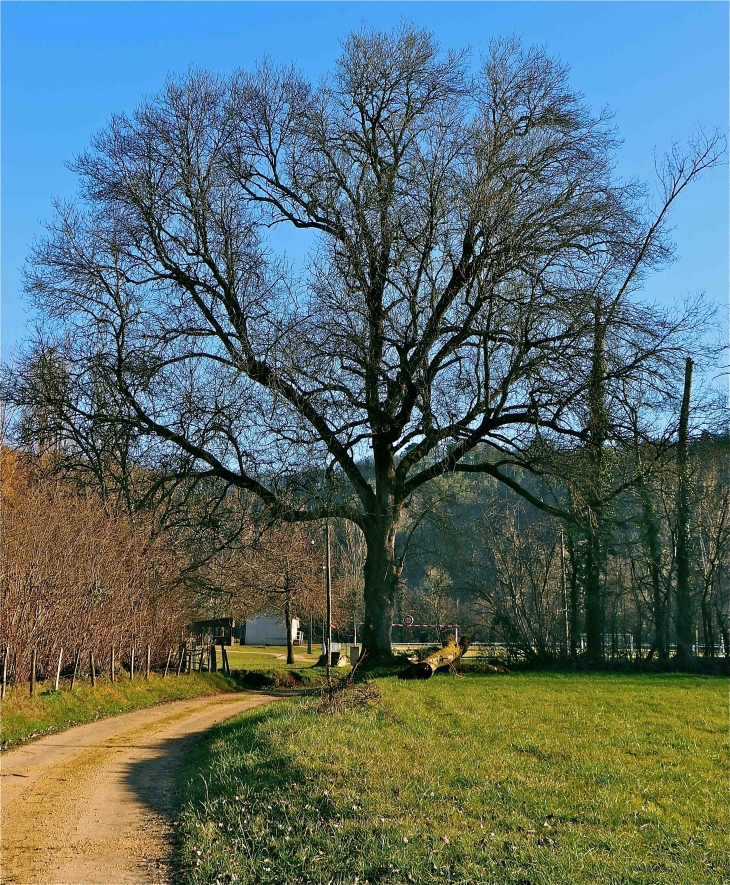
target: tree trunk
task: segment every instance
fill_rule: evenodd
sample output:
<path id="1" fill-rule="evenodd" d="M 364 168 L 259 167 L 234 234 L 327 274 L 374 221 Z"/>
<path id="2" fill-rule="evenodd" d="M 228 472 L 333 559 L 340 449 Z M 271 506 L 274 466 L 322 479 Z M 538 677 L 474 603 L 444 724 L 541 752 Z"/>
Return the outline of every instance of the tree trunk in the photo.
<path id="1" fill-rule="evenodd" d="M 397 520 L 392 512 L 381 516 L 366 533 L 367 553 L 364 569 L 364 604 L 363 653 L 367 654 L 369 663 L 379 659 L 387 659 L 392 657 L 391 638 L 394 608 L 397 586 L 401 568 L 396 561 L 395 550 L 396 526 Z"/>
<path id="2" fill-rule="evenodd" d="M 439 650 L 429 655 L 421 661 L 411 664 L 409 668 L 398 675 L 403 679 L 428 679 L 440 668 L 447 666 L 460 658 L 468 646 L 466 642 L 458 643 L 451 641 Z"/>
<path id="3" fill-rule="evenodd" d="M 580 635 L 579 606 L 579 586 L 577 569 L 578 565 L 574 541 L 571 533 L 567 533 L 568 552 L 571 569 L 569 602 L 570 650 L 570 654 L 574 662 L 577 658 Z"/>
<path id="4" fill-rule="evenodd" d="M 693 628 L 689 581 L 690 565 L 690 538 L 689 531 L 690 513 L 689 490 L 689 450 L 688 429 L 693 361 L 687 357 L 685 368 L 684 389 L 680 417 L 677 463 L 678 477 L 676 512 L 677 524 L 676 551 L 677 580 L 676 589 L 677 610 L 676 615 L 677 637 L 677 657 L 684 659 L 692 655 L 692 636 Z"/>
<path id="5" fill-rule="evenodd" d="M 638 491 L 642 506 L 642 526 L 645 544 L 649 553 L 649 559 L 653 601 L 653 616 L 655 631 L 655 637 L 654 642 L 659 660 L 664 660 L 669 656 L 665 642 L 665 601 L 662 594 L 660 578 L 661 574 L 661 548 L 658 521 L 651 491 L 640 476 L 638 483 Z"/>
<path id="6" fill-rule="evenodd" d="M 603 637 L 604 619 L 601 577 L 601 566 L 602 554 L 601 543 L 597 528 L 588 531 L 586 557 L 585 598 L 586 647 L 588 658 L 592 661 L 601 661 L 603 657 Z"/>
<path id="7" fill-rule="evenodd" d="M 588 439 L 589 488 L 588 493 L 589 511 L 586 515 L 587 550 L 586 554 L 585 611 L 587 653 L 591 661 L 602 661 L 604 652 L 603 647 L 604 612 L 601 579 L 604 550 L 602 541 L 603 515 L 601 501 L 604 483 L 604 448 L 608 431 L 608 417 L 606 403 L 605 327 L 603 322 L 601 300 L 598 296 L 595 301 L 593 348 L 588 393 L 589 406 Z"/>
<path id="8" fill-rule="evenodd" d="M 714 638 L 712 626 L 712 610 L 709 603 L 707 588 L 704 588 L 702 596 L 701 605 L 703 628 L 704 658 L 715 657 Z"/>

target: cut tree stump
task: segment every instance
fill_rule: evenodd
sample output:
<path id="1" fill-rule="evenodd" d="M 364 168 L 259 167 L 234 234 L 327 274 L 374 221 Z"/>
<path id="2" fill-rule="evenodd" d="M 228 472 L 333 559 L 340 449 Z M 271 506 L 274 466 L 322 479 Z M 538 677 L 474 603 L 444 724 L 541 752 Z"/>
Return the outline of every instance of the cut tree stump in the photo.
<path id="1" fill-rule="evenodd" d="M 468 647 L 468 642 L 463 639 L 458 643 L 450 641 L 440 649 L 427 656 L 424 660 L 412 663 L 406 670 L 399 674 L 400 679 L 428 679 L 440 668 L 453 666 L 454 662 L 463 655 Z"/>

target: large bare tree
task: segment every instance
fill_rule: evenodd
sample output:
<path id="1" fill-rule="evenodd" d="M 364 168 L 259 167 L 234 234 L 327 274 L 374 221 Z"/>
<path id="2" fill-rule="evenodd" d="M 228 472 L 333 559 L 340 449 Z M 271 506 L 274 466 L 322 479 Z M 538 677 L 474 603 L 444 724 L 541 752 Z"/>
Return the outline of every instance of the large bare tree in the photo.
<path id="1" fill-rule="evenodd" d="M 402 564 L 394 553 L 399 521 L 416 489 L 448 471 L 486 471 L 525 495 L 504 466 L 542 435 L 581 442 L 590 438 L 585 405 L 590 398 L 596 303 L 601 302 L 602 386 L 619 385 L 648 372 L 666 344 L 670 322 L 632 299 L 646 273 L 670 259 L 665 214 L 689 180 L 718 161 L 720 139 L 699 137 L 663 168 L 664 192 L 654 213 L 641 186 L 614 178 L 613 157 L 617 142 L 606 115 L 594 116 L 568 82 L 566 69 L 539 49 L 524 49 L 516 39 L 494 41 L 478 70 L 465 53 L 442 52 L 430 34 L 409 25 L 386 34 L 364 30 L 350 35 L 331 74 L 314 86 L 295 70 L 269 64 L 223 79 L 199 71 L 171 81 L 130 116 L 117 115 L 73 166 L 80 176 L 80 201 L 62 206 L 28 263 L 27 288 L 47 320 L 42 345 L 52 347 L 76 393 L 70 420 L 127 426 L 171 475 L 209 476 L 252 494 L 285 522 L 341 517 L 358 525 L 366 540 L 364 645 L 371 658 L 389 654 L 394 597 Z M 304 261 L 289 261 L 282 232 L 303 235 Z M 504 462 L 478 458 L 485 440 Z"/>

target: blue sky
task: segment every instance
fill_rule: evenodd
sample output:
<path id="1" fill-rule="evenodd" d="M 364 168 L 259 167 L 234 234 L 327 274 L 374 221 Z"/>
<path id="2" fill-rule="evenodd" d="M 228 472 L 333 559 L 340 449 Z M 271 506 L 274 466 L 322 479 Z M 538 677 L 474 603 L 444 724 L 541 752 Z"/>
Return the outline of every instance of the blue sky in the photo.
<path id="1" fill-rule="evenodd" d="M 30 243 L 42 233 L 42 221 L 50 217 L 52 197 L 73 198 L 76 178 L 64 166 L 108 120 L 112 112 L 132 111 L 144 95 L 158 91 L 168 73 L 184 72 L 190 64 L 224 73 L 250 65 L 264 53 L 277 60 L 292 61 L 314 77 L 329 68 L 339 51 L 339 39 L 361 23 L 387 29 L 404 19 L 432 29 L 444 47 L 472 47 L 477 58 L 493 35 L 517 33 L 528 43 L 539 43 L 572 67 L 572 82 L 596 110 L 609 105 L 625 144 L 617 157 L 619 173 L 651 181 L 654 174 L 653 155 L 702 127 L 728 129 L 728 4 L 723 2 L 521 2 L 258 3 L 252 2 L 2 2 L 2 338 L 5 354 L 24 336 L 28 308 L 20 299 L 20 271 Z M 728 295 L 728 168 L 711 171 L 685 195 L 673 216 L 679 261 L 650 281 L 646 296 L 672 302 L 701 289 L 725 307 Z"/>

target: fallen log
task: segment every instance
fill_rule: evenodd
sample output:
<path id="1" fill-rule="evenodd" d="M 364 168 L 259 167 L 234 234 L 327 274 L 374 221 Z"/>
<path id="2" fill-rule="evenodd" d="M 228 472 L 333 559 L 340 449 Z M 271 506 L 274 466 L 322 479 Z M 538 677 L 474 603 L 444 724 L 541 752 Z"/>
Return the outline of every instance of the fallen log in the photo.
<path id="1" fill-rule="evenodd" d="M 468 647 L 468 641 L 462 638 L 459 643 L 450 641 L 440 649 L 430 654 L 421 661 L 414 662 L 404 671 L 399 674 L 400 679 L 428 679 L 439 669 L 451 665 L 463 655 Z"/>

